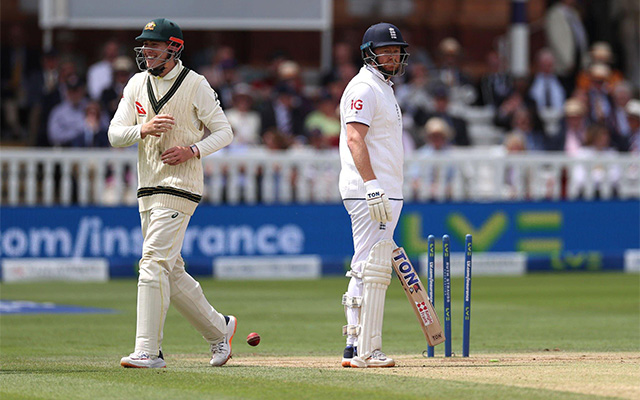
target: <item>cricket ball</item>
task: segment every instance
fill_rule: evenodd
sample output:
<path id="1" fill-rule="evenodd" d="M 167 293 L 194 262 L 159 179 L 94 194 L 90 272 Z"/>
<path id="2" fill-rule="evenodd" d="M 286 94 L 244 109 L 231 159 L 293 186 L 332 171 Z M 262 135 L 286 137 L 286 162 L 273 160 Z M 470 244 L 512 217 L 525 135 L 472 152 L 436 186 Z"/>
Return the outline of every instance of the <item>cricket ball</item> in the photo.
<path id="1" fill-rule="evenodd" d="M 259 334 L 255 332 L 251 332 L 247 337 L 247 343 L 251 346 L 257 346 L 260 342 L 261 338 Z"/>

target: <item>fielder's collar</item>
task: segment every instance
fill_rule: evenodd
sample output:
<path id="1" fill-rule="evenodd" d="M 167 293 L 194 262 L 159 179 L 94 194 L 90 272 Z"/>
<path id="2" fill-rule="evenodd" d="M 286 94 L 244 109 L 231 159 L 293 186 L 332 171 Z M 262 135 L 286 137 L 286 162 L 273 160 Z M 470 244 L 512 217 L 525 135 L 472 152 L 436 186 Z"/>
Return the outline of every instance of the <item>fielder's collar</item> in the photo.
<path id="1" fill-rule="evenodd" d="M 179 58 L 176 62 L 175 66 L 163 77 L 157 76 L 156 79 L 161 80 L 171 81 L 175 79 L 179 74 L 183 68 L 182 62 Z"/>

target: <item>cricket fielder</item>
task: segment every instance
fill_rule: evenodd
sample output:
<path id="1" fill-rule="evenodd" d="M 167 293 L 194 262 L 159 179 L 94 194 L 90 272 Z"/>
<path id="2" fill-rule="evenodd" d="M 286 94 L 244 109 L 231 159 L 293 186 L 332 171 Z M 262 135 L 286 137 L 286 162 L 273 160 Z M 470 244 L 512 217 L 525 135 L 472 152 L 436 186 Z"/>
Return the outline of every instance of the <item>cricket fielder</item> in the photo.
<path id="1" fill-rule="evenodd" d="M 198 282 L 185 272 L 184 262 L 180 254 L 186 229 L 203 193 L 203 170 L 200 158 L 220 150 L 232 141 L 233 134 L 214 91 L 203 77 L 183 66 L 180 57 L 184 44 L 182 31 L 176 23 L 162 17 L 148 22 L 137 39 L 143 46 L 135 48 L 138 66 L 143 71 L 133 76 L 124 89 L 123 96 L 108 130 L 109 140 L 114 147 L 138 146 L 138 201 L 144 242 L 139 267 L 136 338 L 134 352 L 121 359 L 121 366 L 136 368 L 162 368 L 166 366 L 161 349 L 164 322 L 170 302 L 191 323 L 210 345 L 212 355 L 210 366 L 223 366 L 231 356 L 231 343 L 237 324 L 236 317 L 222 315 L 209 304 Z M 205 126 L 211 131 L 211 135 L 202 140 Z"/>
<path id="2" fill-rule="evenodd" d="M 397 27 L 388 23 L 380 23 L 370 27 L 365 33 L 360 47 L 364 65 L 346 88 L 340 102 L 341 125 L 340 144 L 341 170 L 339 180 L 339 186 L 343 203 L 351 219 L 354 253 L 351 263 L 351 269 L 347 274 L 351 279 L 342 300 L 347 320 L 342 333 L 348 337 L 342 360 L 342 367 L 393 367 L 396 363 L 381 351 L 384 302 L 392 271 L 391 255 L 395 247 L 393 236 L 403 204 L 402 188 L 403 182 L 402 116 L 393 91 L 391 77 L 403 75 L 409 54 L 405 51 L 408 46 Z"/>

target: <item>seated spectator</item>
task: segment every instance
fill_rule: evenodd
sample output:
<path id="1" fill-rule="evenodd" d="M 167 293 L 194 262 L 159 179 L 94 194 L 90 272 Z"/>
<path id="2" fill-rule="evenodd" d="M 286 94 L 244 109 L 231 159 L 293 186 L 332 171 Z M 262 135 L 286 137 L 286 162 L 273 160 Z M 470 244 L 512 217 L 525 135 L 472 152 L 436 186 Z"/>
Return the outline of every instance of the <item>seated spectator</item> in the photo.
<path id="1" fill-rule="evenodd" d="M 470 143 L 467 131 L 467 126 L 466 121 L 450 114 L 449 109 L 449 93 L 447 87 L 440 86 L 435 88 L 433 92 L 434 102 L 434 111 L 425 110 L 421 108 L 417 110 L 414 116 L 414 121 L 417 126 L 424 126 L 428 120 L 434 117 L 438 117 L 444 120 L 450 127 L 454 133 L 453 144 L 457 146 L 469 146 Z"/>
<path id="2" fill-rule="evenodd" d="M 547 146 L 546 139 L 544 133 L 535 129 L 530 112 L 525 108 L 518 108 L 514 113 L 511 123 L 511 132 L 520 134 L 526 142 L 526 148 L 530 150 L 539 151 L 546 150 Z"/>
<path id="3" fill-rule="evenodd" d="M 109 40 L 104 45 L 102 59 L 89 67 L 87 71 L 87 88 L 90 98 L 94 100 L 99 100 L 103 91 L 110 86 L 113 80 L 113 71 L 112 64 L 119 54 L 119 46 L 117 40 Z"/>
<path id="4" fill-rule="evenodd" d="M 513 87 L 513 80 L 511 75 L 504 66 L 504 62 L 501 61 L 500 56 L 497 51 L 491 51 L 487 54 L 486 63 L 490 71 L 480 79 L 480 104 L 493 106 L 496 110 L 511 92 Z"/>
<path id="5" fill-rule="evenodd" d="M 589 69 L 591 80 L 591 84 L 587 90 L 589 116 L 592 122 L 604 124 L 611 116 L 613 104 L 610 94 L 611 89 L 608 85 L 607 81 L 610 74 L 610 68 L 604 64 L 594 64 Z"/>
<path id="6" fill-rule="evenodd" d="M 134 64 L 132 60 L 125 56 L 120 56 L 114 60 L 112 65 L 113 69 L 113 80 L 110 86 L 103 91 L 100 97 L 102 107 L 111 119 L 114 115 L 120 100 L 123 96 L 123 90 L 127 83 L 133 72 Z"/>
<path id="7" fill-rule="evenodd" d="M 353 46 L 346 42 L 338 42 L 334 44 L 332 53 L 333 58 L 331 67 L 327 70 L 323 71 L 321 82 L 322 86 L 326 86 L 330 82 L 336 81 L 341 79 L 339 70 L 345 65 L 357 72 L 358 67 L 361 63 L 361 56 L 353 51 Z M 352 75 L 349 80 L 354 76 Z"/>
<path id="8" fill-rule="evenodd" d="M 436 72 L 433 77 L 437 79 L 449 89 L 452 103 L 472 104 L 476 98 L 475 90 L 472 85 L 470 77 L 463 72 L 460 66 L 462 55 L 462 48 L 459 42 L 455 38 L 447 37 L 440 42 L 439 47 L 439 60 Z"/>
<path id="9" fill-rule="evenodd" d="M 509 130 L 511 126 L 511 120 L 516 110 L 522 108 L 526 108 L 530 113 L 532 117 L 532 121 L 536 130 L 543 130 L 536 103 L 530 95 L 529 77 L 525 76 L 514 77 L 513 91 L 509 95 L 500 105 L 497 110 L 494 119 L 494 123 L 498 126 L 503 128 Z"/>
<path id="10" fill-rule="evenodd" d="M 626 146 L 627 140 L 631 133 L 631 129 L 627 117 L 626 106 L 632 98 L 632 89 L 630 84 L 625 81 L 621 81 L 613 88 L 612 95 L 612 106 L 613 108 L 608 121 L 607 124 L 612 133 L 612 139 L 614 147 L 620 151 L 626 150 Z"/>
<path id="11" fill-rule="evenodd" d="M 223 76 L 224 73 L 222 69 L 230 67 L 235 68 L 237 61 L 235 57 L 235 51 L 232 47 L 226 46 L 222 46 L 215 52 L 211 59 L 211 63 L 200 68 L 198 72 L 205 77 L 213 89 L 214 88 L 221 86 L 225 79 Z"/>
<path id="12" fill-rule="evenodd" d="M 271 128 L 262 133 L 262 141 L 267 150 L 284 150 L 288 149 L 291 145 L 292 141 L 290 136 L 283 134 L 275 128 Z"/>
<path id="13" fill-rule="evenodd" d="M 538 112 L 549 109 L 561 111 L 565 102 L 566 96 L 563 86 L 555 73 L 555 59 L 552 52 L 548 48 L 543 48 L 537 53 L 536 60 L 536 65 L 537 71 L 533 79 L 529 92 L 530 97 L 535 101 Z"/>
<path id="14" fill-rule="evenodd" d="M 564 109 L 564 117 L 563 125 L 555 143 L 550 150 L 556 150 L 563 151 L 568 155 L 576 155 L 584 145 L 586 140 L 586 134 L 589 123 L 586 113 L 586 108 L 583 102 L 576 98 L 570 98 L 565 102 Z"/>
<path id="15" fill-rule="evenodd" d="M 321 140 L 331 147 L 338 147 L 341 125 L 338 110 L 338 105 L 334 100 L 329 93 L 323 93 L 320 97 L 317 104 L 317 109 L 308 114 L 304 121 L 306 133 L 315 132 L 321 136 L 315 140 Z"/>
<path id="16" fill-rule="evenodd" d="M 269 130 L 277 129 L 280 134 L 292 139 L 299 136 L 304 137 L 304 119 L 306 115 L 300 104 L 301 102 L 294 89 L 285 84 L 281 84 L 276 87 L 272 100 L 264 104 L 261 114 L 261 131 L 262 135 Z"/>
<path id="17" fill-rule="evenodd" d="M 631 152 L 635 154 L 640 154 L 640 100 L 636 99 L 632 99 L 627 103 L 626 107 L 628 122 L 630 129 L 630 134 L 627 139 L 626 142 L 625 150 Z"/>
<path id="18" fill-rule="evenodd" d="M 530 173 L 526 167 L 520 164 L 515 164 L 509 163 L 505 166 L 503 194 L 506 198 L 511 199 L 520 198 L 529 196 Z M 503 141 L 503 146 L 507 155 L 519 155 L 527 152 L 527 139 L 521 132 L 510 132 L 505 137 Z"/>
<path id="19" fill-rule="evenodd" d="M 260 126 L 261 124 L 259 112 L 252 110 L 253 100 L 251 89 L 246 83 L 242 83 L 235 86 L 231 108 L 225 110 L 226 117 L 231 125 L 234 135 L 234 139 L 229 148 L 239 148 L 254 147 L 260 145 Z"/>
<path id="20" fill-rule="evenodd" d="M 107 133 L 109 124 L 109 119 L 106 114 L 102 110 L 100 103 L 96 101 L 89 101 L 85 109 L 85 116 L 82 134 L 73 139 L 70 144 L 73 147 L 110 147 Z"/>
<path id="21" fill-rule="evenodd" d="M 600 198 L 602 190 L 607 190 L 602 186 L 612 184 L 614 193 L 616 189 L 616 183 L 620 180 L 622 171 L 618 165 L 605 163 L 587 164 L 578 162 L 572 166 L 571 178 L 569 182 L 569 192 L 571 196 L 583 197 L 586 193 L 587 185 L 593 185 L 595 188 L 595 197 Z M 584 146 L 577 151 L 574 155 L 578 158 L 592 158 L 596 157 L 603 160 L 615 158 L 618 152 L 611 148 L 611 135 L 607 127 L 602 124 L 594 124 L 589 127 L 587 131 Z"/>
<path id="22" fill-rule="evenodd" d="M 61 103 L 53 108 L 49 118 L 48 127 L 48 138 L 51 145 L 56 146 L 73 146 L 78 140 L 82 140 L 85 124 L 85 110 L 87 103 L 84 84 L 77 76 L 72 76 L 66 83 L 66 91 L 65 100 Z"/>
<path id="23" fill-rule="evenodd" d="M 412 188 L 419 198 L 436 198 L 443 185 L 445 185 L 444 190 L 446 197 L 451 197 L 451 185 L 454 175 L 454 170 L 452 166 L 442 171 L 437 164 L 429 164 L 421 163 L 420 160 L 428 160 L 437 154 L 446 154 L 451 148 L 451 142 L 453 139 L 453 131 L 446 121 L 437 117 L 433 117 L 424 125 L 423 132 L 425 144 L 416 150 L 414 154 L 417 161 L 413 166 L 408 175 L 412 183 Z"/>
<path id="24" fill-rule="evenodd" d="M 610 68 L 612 68 L 614 59 L 611 47 L 607 42 L 596 42 L 591 46 L 590 53 L 591 61 L 590 65 L 601 64 L 607 65 Z M 579 73 L 576 79 L 576 87 L 582 89 L 587 90 L 591 84 L 591 77 L 588 69 L 582 69 Z M 607 79 L 607 84 L 611 87 L 624 80 L 624 77 L 621 71 L 612 69 Z"/>
<path id="25" fill-rule="evenodd" d="M 429 72 L 426 65 L 421 63 L 412 63 L 408 65 L 409 78 L 407 83 L 401 86 L 396 89 L 396 98 L 399 105 L 404 113 L 413 113 L 416 109 L 421 108 L 427 110 L 433 110 L 434 106 L 434 102 L 429 92 L 429 87 L 430 81 Z"/>

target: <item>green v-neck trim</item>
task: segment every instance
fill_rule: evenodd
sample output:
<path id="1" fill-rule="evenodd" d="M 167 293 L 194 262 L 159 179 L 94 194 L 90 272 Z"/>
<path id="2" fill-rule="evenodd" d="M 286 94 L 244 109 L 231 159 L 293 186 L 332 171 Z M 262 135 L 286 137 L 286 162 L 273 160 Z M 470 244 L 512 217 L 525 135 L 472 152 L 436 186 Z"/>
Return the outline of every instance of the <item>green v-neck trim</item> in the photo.
<path id="1" fill-rule="evenodd" d="M 186 77 L 190 70 L 184 66 L 183 69 L 179 74 L 171 87 L 163 97 L 159 100 L 156 99 L 151 82 L 151 77 L 148 77 L 147 81 L 147 85 L 148 97 L 152 107 L 156 115 L 158 115 L 164 106 L 173 96 L 177 91 L 180 86 Z"/>

